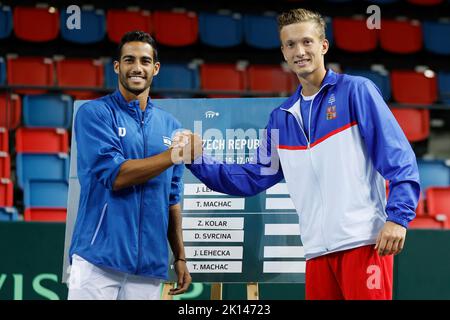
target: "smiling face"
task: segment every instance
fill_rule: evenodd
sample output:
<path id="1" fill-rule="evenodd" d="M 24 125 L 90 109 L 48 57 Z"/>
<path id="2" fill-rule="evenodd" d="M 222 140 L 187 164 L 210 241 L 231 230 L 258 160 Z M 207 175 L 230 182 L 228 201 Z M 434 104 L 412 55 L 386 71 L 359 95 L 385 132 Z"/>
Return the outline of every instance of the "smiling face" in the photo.
<path id="1" fill-rule="evenodd" d="M 297 75 L 298 78 L 305 78 L 317 72 L 325 70 L 324 60 L 324 56 L 328 50 L 329 44 L 327 40 L 321 37 L 317 24 L 312 21 L 307 21 L 303 22 L 295 23 L 283 26 L 280 31 L 281 48 L 284 58 L 293 72 Z"/>
<path id="2" fill-rule="evenodd" d="M 152 46 L 148 43 L 139 41 L 132 41 L 124 44 L 121 50 L 120 61 L 114 61 L 114 70 L 119 76 L 119 88 L 126 90 L 136 96 L 149 89 L 152 82 L 153 76 L 158 75 L 160 64 L 161 63 L 154 61 L 154 54 Z"/>

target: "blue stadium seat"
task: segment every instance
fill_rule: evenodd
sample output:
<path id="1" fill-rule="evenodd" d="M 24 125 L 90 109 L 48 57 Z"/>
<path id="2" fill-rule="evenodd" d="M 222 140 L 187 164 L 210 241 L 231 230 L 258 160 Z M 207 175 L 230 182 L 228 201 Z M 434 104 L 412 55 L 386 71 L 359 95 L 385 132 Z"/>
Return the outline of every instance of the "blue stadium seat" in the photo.
<path id="1" fill-rule="evenodd" d="M 246 43 L 250 46 L 263 49 L 270 49 L 279 48 L 280 44 L 277 21 L 275 15 L 244 15 L 244 38 Z"/>
<path id="2" fill-rule="evenodd" d="M 23 189 L 26 182 L 33 179 L 58 180 L 67 180 L 69 173 L 69 158 L 67 154 L 24 154 L 18 153 L 16 157 L 16 168 L 17 180 L 19 187 Z"/>
<path id="3" fill-rule="evenodd" d="M 450 104 L 450 72 L 439 72 L 438 75 L 439 96 L 440 99 L 443 103 Z"/>
<path id="4" fill-rule="evenodd" d="M 388 4 L 397 2 L 400 0 L 366 0 L 369 2 L 375 4 Z"/>
<path id="5" fill-rule="evenodd" d="M 19 219 L 17 209 L 14 207 L 0 207 L 0 221 L 16 221 Z"/>
<path id="6" fill-rule="evenodd" d="M 8 6 L 4 6 L 0 5 L 0 39 L 7 38 L 11 33 L 13 26 L 12 12 L 10 7 Z"/>
<path id="7" fill-rule="evenodd" d="M 100 9 L 84 9 L 84 7 L 81 11 L 81 16 L 80 29 L 69 29 L 67 26 L 68 19 L 73 13 L 68 14 L 65 9 L 61 11 L 60 19 L 60 23 L 61 33 L 62 38 L 68 41 L 85 44 L 89 43 L 93 43 L 97 42 L 102 41 L 106 34 L 106 19 L 104 11 Z"/>
<path id="8" fill-rule="evenodd" d="M 68 184 L 67 180 L 54 181 L 50 180 L 36 180 L 29 180 L 25 183 L 24 194 L 24 199 L 25 207 L 65 208 L 67 207 Z"/>
<path id="9" fill-rule="evenodd" d="M 423 30 L 424 34 L 423 38 L 425 47 L 428 51 L 439 54 L 446 55 L 450 55 L 450 43 L 449 39 L 450 29 L 450 22 L 425 21 L 423 24 Z"/>
<path id="10" fill-rule="evenodd" d="M 202 42 L 208 45 L 216 47 L 230 47 L 238 45 L 243 42 L 243 25 L 241 17 L 239 14 L 214 14 L 203 12 L 199 14 L 199 35 Z"/>
<path id="11" fill-rule="evenodd" d="M 114 71 L 114 69 L 113 60 L 111 59 L 104 64 L 104 84 L 105 88 L 113 89 L 117 87 L 118 83 L 118 76 Z"/>
<path id="12" fill-rule="evenodd" d="M 346 73 L 353 75 L 361 76 L 369 79 L 374 82 L 377 87 L 381 90 L 383 97 L 385 101 L 389 101 L 391 97 L 391 93 L 390 80 L 388 75 L 377 71 L 369 70 L 358 69 L 348 68 L 350 69 L 345 69 Z"/>
<path id="13" fill-rule="evenodd" d="M 184 64 L 168 64 L 162 63 L 159 74 L 155 76 L 153 82 L 155 90 L 162 90 L 166 89 L 173 90 L 179 89 L 184 90 L 195 90 L 199 89 L 199 77 L 198 68 L 194 67 L 190 67 Z M 162 94 L 163 96 L 178 97 L 188 96 L 185 94 L 167 93 L 169 94 Z"/>
<path id="14" fill-rule="evenodd" d="M 431 186 L 450 186 L 450 167 L 445 164 L 445 162 L 437 160 L 431 160 L 417 159 L 419 171 L 420 179 L 422 193 L 424 193 L 427 188 Z"/>
<path id="15" fill-rule="evenodd" d="M 72 118 L 72 107 L 73 103 L 72 98 L 68 95 L 60 94 L 62 95 L 52 94 L 46 94 L 42 95 L 28 95 L 24 96 L 22 101 L 23 107 L 23 119 L 25 127 L 35 127 L 68 128 L 71 126 Z"/>
<path id="16" fill-rule="evenodd" d="M 6 79 L 6 66 L 5 61 L 3 57 L 0 57 L 0 85 L 5 83 Z"/>

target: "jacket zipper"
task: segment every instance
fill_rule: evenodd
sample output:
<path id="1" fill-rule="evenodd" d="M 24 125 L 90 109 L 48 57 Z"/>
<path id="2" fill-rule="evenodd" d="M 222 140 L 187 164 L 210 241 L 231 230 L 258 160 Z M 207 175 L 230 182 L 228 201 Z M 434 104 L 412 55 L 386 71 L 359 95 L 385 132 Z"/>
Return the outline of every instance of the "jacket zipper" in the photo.
<path id="1" fill-rule="evenodd" d="M 322 238 L 324 239 L 325 247 L 326 251 L 329 251 L 328 241 L 326 235 L 324 231 L 324 216 L 325 205 L 324 198 L 322 194 L 322 189 L 316 172 L 314 169 L 312 156 L 310 139 L 311 135 L 311 120 L 312 108 L 315 98 L 328 84 L 323 85 L 316 94 L 316 95 L 312 100 L 310 105 L 309 120 L 308 118 L 309 127 L 309 131 L 307 136 L 305 132 L 303 127 L 300 123 L 295 114 L 287 109 L 283 109 L 294 115 L 295 119 L 296 119 L 299 126 L 307 141 L 307 151 L 309 155 L 312 170 L 317 182 L 322 203 L 322 207 L 321 224 L 320 222 L 321 228 Z M 301 109 L 301 104 L 300 107 Z"/>
<path id="2" fill-rule="evenodd" d="M 139 214 L 138 231 L 138 260 L 136 268 L 136 274 L 138 274 L 140 263 L 141 256 L 140 252 L 141 246 L 141 225 L 142 215 L 143 201 L 145 186 L 145 182 L 141 187 L 141 191 L 140 210 Z M 142 114 L 141 124 L 141 128 L 143 140 L 143 146 L 144 150 L 143 157 L 144 159 L 146 155 L 146 141 L 145 137 L 144 126 L 145 113 L 146 109 L 145 110 Z"/>

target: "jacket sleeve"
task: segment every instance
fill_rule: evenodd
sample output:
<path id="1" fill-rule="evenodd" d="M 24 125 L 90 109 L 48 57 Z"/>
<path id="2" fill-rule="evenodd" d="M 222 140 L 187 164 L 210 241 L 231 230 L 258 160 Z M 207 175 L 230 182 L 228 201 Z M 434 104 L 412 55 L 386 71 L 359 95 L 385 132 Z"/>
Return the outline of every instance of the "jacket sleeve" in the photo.
<path id="1" fill-rule="evenodd" d="M 278 143 L 278 139 L 272 139 L 273 132 L 272 120 L 270 120 L 266 128 L 266 134 L 262 137 L 260 146 L 257 151 L 256 159 L 255 163 L 243 164 L 226 164 L 206 155 L 201 158 L 195 160 L 194 163 L 187 166 L 195 176 L 213 190 L 224 193 L 237 196 L 251 196 L 269 188 L 283 179 L 283 175 L 277 151 Z"/>
<path id="2" fill-rule="evenodd" d="M 183 182 L 184 165 L 182 164 L 177 164 L 179 165 L 174 165 L 171 183 L 171 189 L 169 199 L 169 204 L 170 206 L 178 204 L 181 200 L 181 195 L 182 197 L 184 187 Z M 176 125 L 175 130 L 181 128 L 181 123 L 180 125 L 177 121 Z"/>
<path id="3" fill-rule="evenodd" d="M 415 155 L 407 139 L 392 113 L 383 99 L 379 90 L 370 80 L 366 80 L 354 90 L 353 105 L 360 132 L 365 142 L 369 154 L 376 169 L 383 177 L 389 181 L 389 194 L 386 208 L 387 220 L 401 225 L 407 228 L 409 223 L 414 217 L 420 193 L 420 186 L 418 169 Z"/>
<path id="4" fill-rule="evenodd" d="M 77 154 L 78 174 L 93 174 L 100 183 L 104 185 L 107 189 L 113 190 L 113 185 L 122 164 L 126 159 L 124 158 L 118 133 L 114 131 L 114 126 L 111 117 L 102 105 L 88 102 L 80 107 L 76 115 L 74 127 L 77 143 Z"/>

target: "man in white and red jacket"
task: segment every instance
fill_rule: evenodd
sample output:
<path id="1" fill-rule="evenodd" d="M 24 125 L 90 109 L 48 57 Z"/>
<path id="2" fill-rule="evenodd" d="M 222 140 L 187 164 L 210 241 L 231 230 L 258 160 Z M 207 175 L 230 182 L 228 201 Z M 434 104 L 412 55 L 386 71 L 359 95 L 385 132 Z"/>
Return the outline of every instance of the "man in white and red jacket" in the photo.
<path id="1" fill-rule="evenodd" d="M 392 299 L 393 267 L 393 256 L 403 249 L 408 224 L 414 217 L 420 190 L 418 170 L 415 156 L 405 136 L 375 85 L 367 78 L 338 74 L 325 68 L 324 60 L 329 44 L 325 37 L 325 22 L 319 14 L 303 9 L 294 9 L 278 16 L 282 52 L 286 61 L 298 77 L 300 84 L 295 93 L 271 113 L 267 128 L 267 134 L 259 151 L 257 163 L 241 165 L 222 163 L 206 155 L 187 166 L 193 174 L 213 190 L 233 195 L 246 196 L 254 195 L 285 179 L 292 199 L 299 216 L 301 239 L 304 246 L 306 260 L 306 299 Z M 385 179 L 389 180 L 390 192 L 386 203 Z"/>

